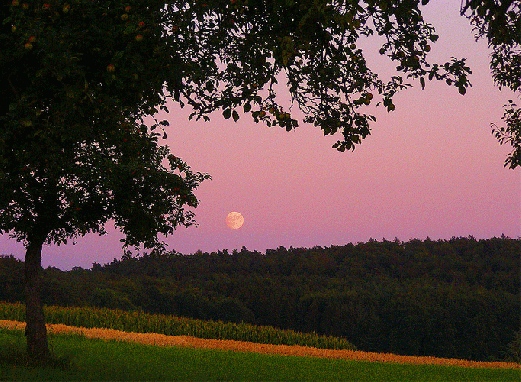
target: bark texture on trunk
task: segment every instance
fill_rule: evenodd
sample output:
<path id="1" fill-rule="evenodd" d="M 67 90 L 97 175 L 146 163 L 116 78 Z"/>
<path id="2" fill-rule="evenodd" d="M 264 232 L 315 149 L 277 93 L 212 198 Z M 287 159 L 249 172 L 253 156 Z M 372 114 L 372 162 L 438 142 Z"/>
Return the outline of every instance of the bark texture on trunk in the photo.
<path id="1" fill-rule="evenodd" d="M 40 296 L 42 271 L 41 270 L 41 254 L 43 241 L 39 240 L 30 242 L 26 249 L 25 264 L 25 291 L 26 313 L 26 325 L 25 334 L 27 342 L 27 349 L 30 359 L 34 361 L 41 361 L 49 359 L 50 354 L 47 337 L 47 333 L 43 308 Z"/>

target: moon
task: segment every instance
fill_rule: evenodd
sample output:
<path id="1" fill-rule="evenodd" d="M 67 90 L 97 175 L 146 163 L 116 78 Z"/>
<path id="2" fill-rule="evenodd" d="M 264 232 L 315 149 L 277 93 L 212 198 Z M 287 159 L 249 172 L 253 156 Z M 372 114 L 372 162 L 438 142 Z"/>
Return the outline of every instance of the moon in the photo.
<path id="1" fill-rule="evenodd" d="M 225 220 L 228 227 L 235 230 L 241 228 L 244 223 L 244 218 L 241 213 L 237 212 L 230 212 L 227 216 Z"/>

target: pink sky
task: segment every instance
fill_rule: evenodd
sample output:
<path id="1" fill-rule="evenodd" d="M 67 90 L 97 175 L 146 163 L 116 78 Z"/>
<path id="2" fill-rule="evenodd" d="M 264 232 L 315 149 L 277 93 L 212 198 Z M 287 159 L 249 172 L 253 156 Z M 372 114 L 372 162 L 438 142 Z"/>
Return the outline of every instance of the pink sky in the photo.
<path id="1" fill-rule="evenodd" d="M 249 116 L 242 116 L 237 124 L 216 114 L 209 123 L 187 121 L 187 111 L 172 107 L 167 142 L 174 154 L 184 159 L 194 170 L 211 174 L 213 179 L 202 184 L 196 194 L 202 204 L 195 210 L 199 227 L 179 228 L 167 241 L 170 248 L 183 253 L 239 249 L 244 246 L 251 250 L 263 251 L 280 246 L 306 247 L 338 245 L 374 239 L 446 239 L 456 236 L 492 237 L 504 234 L 511 237 L 521 237 L 521 179 L 519 170 L 509 170 L 502 167 L 509 148 L 500 146 L 491 133 L 490 122 L 500 123 L 504 104 L 514 93 L 494 88 L 489 69 L 489 52 L 484 42 L 475 43 L 470 26 L 458 13 L 459 3 L 451 0 L 437 0 L 425 8 L 425 18 L 438 29 L 440 40 L 432 46 L 431 60 L 442 63 L 452 57 L 467 57 L 473 72 L 471 79 L 473 86 L 464 97 L 442 83 L 429 83 L 423 92 L 418 86 L 399 95 L 396 100 L 397 110 L 391 113 L 376 109 L 377 121 L 370 136 L 352 152 L 340 153 L 330 147 L 338 138 L 323 136 L 320 130 L 303 124 L 294 132 L 254 123 Z M 101 237 L 91 235 L 78 239 L 76 245 L 44 246 L 42 261 L 44 268 L 50 265 L 69 270 L 75 266 L 90 268 L 93 262 L 105 263 L 121 257 L 120 235 L 109 228 L 110 235 Z M 0 239 L 0 254 L 11 254 L 23 259 L 24 247 L 4 234 Z M 240 211 L 245 219 L 244 227 L 232 231 L 224 222 L 229 211 Z M 366 47 L 375 51 L 367 58 L 385 72 L 394 66 L 387 63 L 377 54 L 378 46 L 370 41 Z"/>

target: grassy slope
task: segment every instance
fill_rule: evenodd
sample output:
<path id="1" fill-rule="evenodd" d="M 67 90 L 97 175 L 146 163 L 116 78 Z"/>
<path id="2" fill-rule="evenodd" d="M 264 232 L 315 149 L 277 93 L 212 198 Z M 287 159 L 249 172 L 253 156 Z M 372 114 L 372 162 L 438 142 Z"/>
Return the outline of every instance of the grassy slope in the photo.
<path id="1" fill-rule="evenodd" d="M 23 362 L 24 342 L 23 332 L 0 329 L 0 380 L 183 380 L 200 381 L 217 380 L 274 380 L 323 381 L 327 380 L 372 381 L 376 380 L 395 381 L 520 381 L 520 370 L 502 369 L 473 369 L 457 367 L 424 365 L 419 366 L 301 357 L 290 357 L 212 350 L 204 350 L 184 348 L 167 348 L 112 341 L 93 340 L 75 335 L 52 335 L 51 343 L 56 356 L 69 359 L 71 365 L 68 369 L 33 367 L 28 366 Z"/>

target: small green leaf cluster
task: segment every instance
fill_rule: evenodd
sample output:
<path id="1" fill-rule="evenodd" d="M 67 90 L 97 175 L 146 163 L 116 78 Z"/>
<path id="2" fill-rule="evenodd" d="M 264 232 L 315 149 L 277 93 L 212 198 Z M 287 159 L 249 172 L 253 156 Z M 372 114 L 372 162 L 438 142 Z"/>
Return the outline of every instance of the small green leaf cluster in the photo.
<path id="1" fill-rule="evenodd" d="M 505 107 L 505 112 L 502 118 L 505 123 L 505 126 L 498 126 L 492 123 L 492 130 L 493 134 L 500 144 L 508 144 L 512 147 L 512 151 L 505 161 L 505 167 L 509 167 L 511 170 L 521 165 L 521 109 L 510 99 L 508 103 Z"/>

